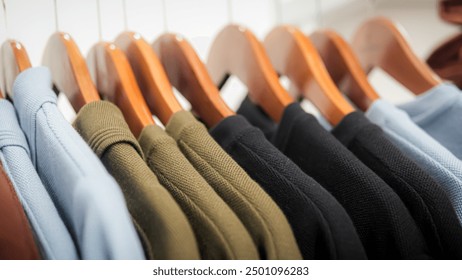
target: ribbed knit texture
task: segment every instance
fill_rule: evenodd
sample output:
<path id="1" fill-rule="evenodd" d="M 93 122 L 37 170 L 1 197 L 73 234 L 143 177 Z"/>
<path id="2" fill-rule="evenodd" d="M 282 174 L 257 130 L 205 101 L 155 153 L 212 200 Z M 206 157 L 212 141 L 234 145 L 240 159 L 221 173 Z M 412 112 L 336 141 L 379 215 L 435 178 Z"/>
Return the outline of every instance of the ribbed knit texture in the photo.
<path id="1" fill-rule="evenodd" d="M 462 229 L 450 201 L 443 188 L 437 183 L 414 162 L 408 158 L 395 146 L 388 140 L 381 129 L 367 120 L 362 113 L 356 112 L 348 115 L 342 121 L 332 132 L 346 146 L 359 158 L 395 190 L 405 204 L 426 239 L 432 257 L 440 259 L 462 259 Z"/>
<path id="2" fill-rule="evenodd" d="M 124 198 L 119 186 L 109 174 L 98 158 L 80 136 L 64 118 L 58 109 L 56 103 L 57 97 L 52 88 L 51 74 L 46 67 L 37 67 L 28 69 L 20 73 L 16 79 L 13 87 L 14 105 L 19 116 L 20 125 L 27 138 L 33 162 L 37 171 L 78 247 L 82 258 L 87 259 L 145 259 L 142 246 L 130 217 Z"/>
<path id="3" fill-rule="evenodd" d="M 21 205 L 16 195 L 13 187 L 2 166 L 0 164 L 0 249 L 0 260 L 40 259 L 39 253 L 33 237 L 33 234 L 27 220 Z"/>
<path id="4" fill-rule="evenodd" d="M 167 188 L 182 208 L 189 220 L 195 233 L 202 259 L 258 259 L 259 257 L 256 246 L 248 232 L 237 216 L 189 162 L 179 149 L 174 139 L 158 126 L 151 125 L 144 128 L 139 138 L 139 142 L 146 157 L 146 161 L 157 176 L 162 185 Z"/>
<path id="5" fill-rule="evenodd" d="M 109 172 L 119 184 L 124 194 L 128 208 L 140 235 L 144 242 L 145 251 L 150 259 L 199 259 L 199 253 L 195 237 L 189 222 L 179 206 L 171 195 L 159 182 L 157 178 L 144 161 L 144 156 L 136 139 L 132 134 L 119 109 L 114 105 L 105 101 L 96 101 L 88 104 L 81 108 L 74 122 L 74 126 L 79 133 L 101 160 Z"/>
<path id="6" fill-rule="evenodd" d="M 195 168 L 237 215 L 251 235 L 262 259 L 298 259 L 302 258 L 290 226 L 285 216 L 277 205 L 259 185 L 248 176 L 245 172 L 212 138 L 203 124 L 196 120 L 190 112 L 181 111 L 174 114 L 167 125 L 166 130 L 176 141 L 181 150 Z"/>
<path id="7" fill-rule="evenodd" d="M 315 117 L 305 112 L 297 102 L 286 107 L 278 128 L 273 130 L 272 141 L 282 152 L 290 158 L 306 173 L 311 176 L 336 197 L 350 216 L 357 230 L 363 244 L 370 259 L 407 259 L 424 258 L 428 251 L 421 233 L 406 207 L 396 193 L 380 178 L 319 124 Z M 252 123 L 264 123 L 262 119 L 270 120 L 268 116 L 258 107 L 249 100 L 244 100 L 245 106 L 238 110 Z M 268 132 L 270 127 L 265 128 Z"/>
<path id="8" fill-rule="evenodd" d="M 338 201 L 314 180 L 303 172 L 300 168 L 268 142 L 261 131 L 253 127 L 241 116 L 233 116 L 225 118 L 209 132 L 227 153 L 268 193 L 284 212 L 292 228 L 303 256 L 306 259 L 364 259 L 366 255 L 350 218 Z"/>
<path id="9" fill-rule="evenodd" d="M 404 111 L 382 100 L 376 100 L 370 107 L 366 113 L 367 118 L 382 128 L 389 139 L 397 147 L 407 156 L 413 160 L 438 183 L 445 190 L 458 217 L 460 222 L 462 222 L 462 162 L 449 151 L 414 123 Z"/>
<path id="10" fill-rule="evenodd" d="M 78 259 L 79 257 L 76 247 L 72 238 L 50 196 L 35 170 L 30 158 L 30 152 L 26 138 L 19 125 L 14 108 L 11 103 L 4 99 L 0 99 L 0 160 L 6 173 L 12 184 L 25 212 L 34 233 L 35 238 L 43 259 Z"/>
<path id="11" fill-rule="evenodd" d="M 406 112 L 412 120 L 416 124 L 441 144 L 458 158 L 462 160 L 462 131 L 461 127 L 462 123 L 462 94 L 459 88 L 454 85 L 447 83 L 443 83 L 416 97 L 413 101 L 397 106 Z"/>

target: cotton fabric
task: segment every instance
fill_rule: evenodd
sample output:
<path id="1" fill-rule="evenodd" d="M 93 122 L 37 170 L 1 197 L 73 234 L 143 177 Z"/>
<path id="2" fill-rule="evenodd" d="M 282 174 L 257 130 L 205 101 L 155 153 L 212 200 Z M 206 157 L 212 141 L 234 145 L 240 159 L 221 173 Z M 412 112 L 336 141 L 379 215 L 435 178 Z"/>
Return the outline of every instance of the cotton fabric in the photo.
<path id="1" fill-rule="evenodd" d="M 458 158 L 462 160 L 462 116 L 460 113 L 462 110 L 462 95 L 459 89 L 454 85 L 447 83 L 443 83 L 424 93 L 418 96 L 413 101 L 400 105 L 399 108 L 405 111 L 409 115 L 410 119 L 452 153 Z"/>
<path id="2" fill-rule="evenodd" d="M 73 240 L 47 190 L 40 179 L 31 161 L 29 147 L 25 136 L 19 125 L 15 110 L 11 103 L 4 99 L 0 99 L 0 160 L 4 170 L 7 175 L 24 210 L 34 234 L 42 259 L 60 259 L 69 260 L 78 259 L 79 255 Z"/>
<path id="3" fill-rule="evenodd" d="M 303 256 L 306 259 L 366 259 L 366 254 L 357 233 L 349 216 L 337 200 L 312 178 L 305 174 L 301 169 L 266 140 L 264 134 L 258 129 L 249 124 L 246 119 L 241 116 L 231 116 L 224 119 L 209 132 L 218 143 L 274 200 L 285 214 L 292 228 Z"/>
<path id="4" fill-rule="evenodd" d="M 74 122 L 74 126 L 79 133 L 101 160 L 109 172 L 119 184 L 122 190 L 130 212 L 139 234 L 144 242 L 145 251 L 150 259 L 199 259 L 200 257 L 195 237 L 189 222 L 179 206 L 171 195 L 159 182 L 157 178 L 144 161 L 144 155 L 136 139 L 132 134 L 120 110 L 114 105 L 105 101 L 97 101 L 88 104 L 81 108 Z"/>
<path id="5" fill-rule="evenodd" d="M 60 113 L 56 105 L 57 96 L 52 89 L 52 84 L 49 70 L 44 67 L 37 67 L 28 69 L 20 73 L 16 79 L 13 87 L 14 105 L 17 109 L 20 125 L 26 136 L 31 153 L 32 162 L 77 245 L 81 257 L 85 259 L 144 259 L 145 257 L 141 244 L 129 214 L 120 188 L 85 142 Z"/>
<path id="6" fill-rule="evenodd" d="M 285 216 L 277 205 L 259 185 L 248 176 L 245 172 L 212 138 L 203 124 L 196 120 L 190 112 L 181 111 L 172 115 L 166 127 L 166 131 L 176 140 L 180 149 L 194 167 L 238 216 L 250 234 L 262 259 L 302 259 L 301 254 L 290 226 Z"/>
<path id="7" fill-rule="evenodd" d="M 259 257 L 256 246 L 247 230 L 233 211 L 195 169 L 181 152 L 174 139 L 167 134 L 163 129 L 155 125 L 149 125 L 143 129 L 139 137 L 139 142 L 144 153 L 147 164 L 157 176 L 161 184 L 167 188 L 180 206 L 188 218 L 195 233 L 202 259 L 258 259 Z"/>

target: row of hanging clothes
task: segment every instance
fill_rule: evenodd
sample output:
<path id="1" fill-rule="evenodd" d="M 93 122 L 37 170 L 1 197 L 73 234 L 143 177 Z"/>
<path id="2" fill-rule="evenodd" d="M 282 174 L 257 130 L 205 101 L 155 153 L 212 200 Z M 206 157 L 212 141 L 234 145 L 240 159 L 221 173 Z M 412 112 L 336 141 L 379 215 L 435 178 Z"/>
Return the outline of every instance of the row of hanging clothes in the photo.
<path id="1" fill-rule="evenodd" d="M 278 26 L 271 30 L 262 43 L 248 28 L 236 25 L 225 26 L 214 39 L 205 65 L 185 38 L 175 34 L 163 34 L 150 44 L 139 33 L 123 32 L 112 42 L 98 42 L 84 58 L 70 34 L 58 32 L 50 37 L 43 56 L 43 66 L 32 67 L 25 46 L 14 40 L 6 41 L 1 47 L 2 93 L 0 111 L 0 259 L 397 259 L 462 259 L 462 149 L 459 111 L 462 106 L 462 96 L 456 87 L 440 80 L 428 66 L 416 56 L 394 23 L 385 18 L 373 18 L 360 26 L 350 44 L 333 30 L 320 30 L 308 35 L 293 26 Z M 415 100 L 396 107 L 382 99 L 368 81 L 367 75 L 375 67 L 380 67 L 416 95 Z M 236 76 L 247 87 L 248 95 L 235 113 L 220 97 L 220 91 L 230 76 Z M 65 120 L 57 105 L 57 92 L 64 92 L 78 115 L 72 124 Z M 304 111 L 300 105 L 302 99 L 308 99 L 318 108 L 326 122 Z M 173 86 L 191 103 L 192 111 L 184 110 L 173 93 Z M 280 84 L 278 74 L 291 80 L 291 94 Z M 153 116 L 157 117 L 164 127 L 154 123 Z"/>

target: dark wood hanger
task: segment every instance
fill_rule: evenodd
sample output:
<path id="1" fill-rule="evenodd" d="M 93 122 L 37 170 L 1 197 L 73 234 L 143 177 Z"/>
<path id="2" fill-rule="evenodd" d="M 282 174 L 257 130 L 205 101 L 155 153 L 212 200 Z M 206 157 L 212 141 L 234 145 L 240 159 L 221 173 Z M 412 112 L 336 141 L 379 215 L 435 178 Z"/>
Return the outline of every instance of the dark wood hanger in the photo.
<path id="1" fill-rule="evenodd" d="M 362 68 L 355 54 L 347 42 L 338 34 L 332 30 L 320 30 L 310 35 L 311 41 L 316 48 L 322 59 L 326 68 L 336 85 L 341 89 L 343 93 L 349 97 L 357 107 L 364 111 L 376 100 L 380 98 L 367 79 L 367 75 Z M 341 86 L 345 84 L 347 86 Z"/>
<path id="2" fill-rule="evenodd" d="M 290 26 L 280 26 L 273 29 L 267 36 L 264 43 L 273 64 L 278 73 L 286 76 L 291 80 L 292 84 L 303 97 L 311 101 L 331 124 L 336 125 L 345 116 L 355 110 L 352 106 L 342 95 L 329 75 L 317 50 L 307 37 L 297 28 Z"/>
<path id="3" fill-rule="evenodd" d="M 136 82 L 136 79 L 131 69 L 128 61 L 123 52 L 112 43 L 100 42 L 93 46 L 88 54 L 87 61 L 92 76 L 98 90 L 102 97 L 112 102 L 120 108 L 133 134 L 138 137 L 144 127 L 154 123 L 151 113 L 145 102 Z"/>
<path id="4" fill-rule="evenodd" d="M 429 56 L 426 61 L 436 74 L 440 76 L 442 79 L 451 81 L 455 84 L 460 88 L 462 88 L 462 33 L 458 33 L 454 36 L 453 36 L 445 41 L 437 47 L 435 49 Z"/>
<path id="5" fill-rule="evenodd" d="M 165 126 L 174 112 L 175 113 L 183 109 L 173 93 L 172 87 L 164 70 L 161 63 L 154 52 L 150 45 L 142 38 L 140 34 L 132 32 L 124 32 L 116 38 L 115 43 L 125 54 L 130 64 L 141 92 L 149 107 L 150 111 L 156 115 Z"/>
<path id="6" fill-rule="evenodd" d="M 85 60 L 80 52 L 78 47 L 70 35 L 62 32 L 56 32 L 48 40 L 45 50 L 42 63 L 50 69 L 54 85 L 58 91 L 62 92 L 66 95 L 74 109 L 77 113 L 85 104 L 95 101 L 100 100 L 97 90 L 92 80 L 87 66 Z"/>
<path id="7" fill-rule="evenodd" d="M 458 24 L 462 24 L 462 2 L 459 0 L 439 0 L 438 7 L 438 12 L 440 17 L 444 20 L 451 23 Z"/>
<path id="8" fill-rule="evenodd" d="M 2 44 L 1 51 L 1 58 L 2 75 L 5 97 L 8 96 L 12 97 L 12 90 L 14 82 L 19 73 L 31 67 L 29 57 L 25 48 L 20 42 L 13 40 L 8 40 Z"/>
<path id="9" fill-rule="evenodd" d="M 420 94 L 432 88 L 441 82 L 430 68 L 430 67 L 417 57 L 406 40 L 397 27 L 391 20 L 383 17 L 378 17 L 367 21 L 360 26 L 355 35 L 352 45 L 356 53 L 363 68 L 368 73 L 375 67 L 379 67 L 415 94 Z"/>
<path id="10" fill-rule="evenodd" d="M 210 74 L 214 82 L 221 88 L 226 82 L 230 75 L 235 75 L 247 86 L 251 100 L 262 107 L 263 109 L 274 121 L 279 122 L 286 106 L 294 101 L 294 100 L 280 84 L 277 74 L 270 61 L 263 46 L 251 31 L 241 26 L 235 25 L 229 25 L 222 30 L 215 38 L 210 50 L 207 65 Z"/>
<path id="11" fill-rule="evenodd" d="M 217 88 L 210 77 L 204 65 L 190 44 L 179 35 L 171 34 L 163 34 L 152 45 L 162 64 L 172 85 L 191 103 L 193 109 L 205 123 L 209 127 L 213 127 L 224 118 L 235 114 L 226 104 L 221 97 Z"/>

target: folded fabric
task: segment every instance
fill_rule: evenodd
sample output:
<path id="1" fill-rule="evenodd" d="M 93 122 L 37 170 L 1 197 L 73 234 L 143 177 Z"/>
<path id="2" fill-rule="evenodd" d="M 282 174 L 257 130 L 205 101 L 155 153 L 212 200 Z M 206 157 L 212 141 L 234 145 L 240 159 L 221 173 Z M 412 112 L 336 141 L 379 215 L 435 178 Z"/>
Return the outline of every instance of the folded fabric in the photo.
<path id="1" fill-rule="evenodd" d="M 363 113 L 355 112 L 346 116 L 332 132 L 338 138 L 359 158 L 386 182 L 399 196 L 409 211 L 425 238 L 431 257 L 439 259 L 462 259 L 462 228 L 450 200 L 443 188 L 414 162 L 407 157 L 394 145 L 388 140 L 382 129 L 365 118 Z M 411 232 L 407 228 L 407 233 Z"/>
<path id="2" fill-rule="evenodd" d="M 260 255 L 260 259 L 298 259 L 302 258 L 290 226 L 285 216 L 277 205 L 259 185 L 248 176 L 245 172 L 212 138 L 203 124 L 196 120 L 190 112 L 181 111 L 172 115 L 166 127 L 166 132 L 170 134 L 176 141 L 181 150 L 195 168 L 237 215 L 251 235 Z"/>
<path id="3" fill-rule="evenodd" d="M 195 237 L 189 222 L 179 206 L 171 195 L 159 182 L 157 178 L 144 161 L 144 155 L 136 139 L 132 134 L 120 110 L 114 105 L 105 101 L 97 101 L 88 104 L 81 108 L 74 122 L 74 126 L 82 137 L 99 157 L 109 172 L 116 180 L 122 189 L 130 212 L 139 234 L 143 241 L 148 258 L 153 259 L 200 259 L 199 253 Z"/>
<path id="4" fill-rule="evenodd" d="M 442 83 L 427 92 L 417 96 L 415 100 L 398 106 L 398 107 L 406 112 L 414 123 L 415 123 L 432 137 L 456 156 L 457 158 L 462 159 L 462 113 L 462 92 L 455 86 L 448 83 Z"/>
<path id="5" fill-rule="evenodd" d="M 411 120 L 406 112 L 382 100 L 376 100 L 370 107 L 366 113 L 366 117 L 374 123 L 380 126 L 394 145 L 400 149 L 405 155 L 413 160 L 441 186 L 444 188 L 459 219 L 462 223 L 462 165 L 461 161 L 434 139 L 419 127 Z"/>
<path id="6" fill-rule="evenodd" d="M 306 113 L 301 107 L 299 103 L 294 103 L 286 107 L 278 127 L 274 127 L 271 139 L 275 146 L 291 159 L 306 173 L 311 176 L 336 197 L 350 216 L 357 230 L 369 259 L 405 259 L 428 258 L 429 252 L 433 258 L 433 253 L 428 251 L 426 243 L 418 226 L 403 202 L 393 189 L 331 134 L 323 128 L 313 115 Z M 238 111 L 248 118 L 251 123 L 263 124 L 262 119 L 270 119 L 258 106 L 253 104 L 247 99 Z M 351 130 L 345 129 L 339 131 L 356 132 L 352 126 Z M 442 255 L 439 250 L 434 255 Z M 427 210 L 423 206 L 420 210 Z"/>
<path id="7" fill-rule="evenodd" d="M 30 152 L 27 141 L 19 125 L 14 108 L 10 102 L 4 99 L 0 99 L 0 158 L 2 166 L 8 177 L 24 210 L 34 234 L 42 258 L 47 259 L 78 259 L 79 257 L 76 247 L 72 238 L 50 196 L 35 170 L 30 158 Z"/>
<path id="8" fill-rule="evenodd" d="M 17 110 L 21 127 L 27 138 L 31 154 L 32 161 L 38 173 L 72 236 L 83 259 L 145 259 L 144 252 L 129 214 L 120 188 L 115 181 L 108 173 L 98 158 L 74 129 L 64 118 L 57 108 L 56 103 L 57 98 L 52 89 L 51 75 L 46 67 L 29 68 L 20 73 L 16 79 L 13 87 L 14 105 Z"/>
<path id="9" fill-rule="evenodd" d="M 34 240 L 32 231 L 27 221 L 26 217 L 12 185 L 4 170 L 2 165 L 0 165 L 0 222 L 1 226 L 0 231 L 0 260 L 39 259 L 40 257 L 37 247 Z"/>
<path id="10" fill-rule="evenodd" d="M 266 140 L 262 132 L 248 123 L 242 116 L 231 116 L 224 119 L 209 132 L 220 145 L 274 200 L 285 214 L 292 228 L 303 256 L 306 259 L 366 259 L 366 254 L 352 222 L 345 210 L 336 199 L 312 178 L 307 175 L 294 163 L 280 152 L 270 143 Z"/>
<path id="11" fill-rule="evenodd" d="M 181 152 L 176 143 L 163 129 L 155 125 L 149 125 L 143 129 L 139 138 L 139 142 L 144 153 L 147 164 L 157 176 L 162 185 L 166 187 L 182 208 L 188 218 L 195 233 L 202 259 L 258 259 L 259 257 L 256 247 L 249 233 L 237 216 L 199 173 L 194 168 Z"/>

